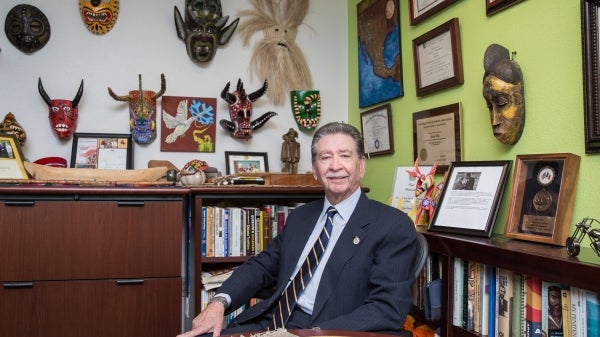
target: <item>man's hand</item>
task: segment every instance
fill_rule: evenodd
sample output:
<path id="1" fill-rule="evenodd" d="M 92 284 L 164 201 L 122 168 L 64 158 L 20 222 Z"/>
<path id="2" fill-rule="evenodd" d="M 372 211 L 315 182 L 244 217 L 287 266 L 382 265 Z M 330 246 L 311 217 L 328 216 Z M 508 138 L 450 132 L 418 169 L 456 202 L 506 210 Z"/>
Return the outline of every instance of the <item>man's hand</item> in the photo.
<path id="1" fill-rule="evenodd" d="M 214 301 L 213 303 L 209 303 L 205 310 L 201 312 L 198 316 L 193 319 L 192 324 L 192 329 L 185 333 L 179 335 L 176 337 L 193 337 L 207 333 L 212 332 L 214 337 L 219 337 L 223 326 L 223 318 L 225 310 L 224 306 L 220 303 Z"/>

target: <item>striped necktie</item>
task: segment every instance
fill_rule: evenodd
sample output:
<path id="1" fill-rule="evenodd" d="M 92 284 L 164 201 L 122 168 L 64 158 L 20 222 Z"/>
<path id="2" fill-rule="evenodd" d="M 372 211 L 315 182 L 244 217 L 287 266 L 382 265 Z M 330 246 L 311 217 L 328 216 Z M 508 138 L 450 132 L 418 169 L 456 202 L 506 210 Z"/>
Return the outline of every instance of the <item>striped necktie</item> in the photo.
<path id="1" fill-rule="evenodd" d="M 301 267 L 283 293 L 273 316 L 272 329 L 284 328 L 293 310 L 300 295 L 310 280 L 316 267 L 319 262 L 321 257 L 327 246 L 332 231 L 333 223 L 333 218 L 338 211 L 331 205 L 327 210 L 326 221 L 325 225 L 318 239 L 315 243 Z"/>

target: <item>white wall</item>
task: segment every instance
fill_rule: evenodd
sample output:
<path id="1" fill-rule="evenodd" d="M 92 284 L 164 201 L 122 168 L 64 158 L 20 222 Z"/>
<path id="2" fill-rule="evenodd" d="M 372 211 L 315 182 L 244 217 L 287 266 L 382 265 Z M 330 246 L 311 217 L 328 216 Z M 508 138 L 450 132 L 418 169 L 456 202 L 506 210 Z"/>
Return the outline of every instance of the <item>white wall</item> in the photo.
<path id="1" fill-rule="evenodd" d="M 73 99 L 80 82 L 84 78 L 85 88 L 79 107 L 79 118 L 76 132 L 129 133 L 127 104 L 112 99 L 106 91 L 109 86 L 120 96 L 138 87 L 138 74 L 142 74 L 144 90 L 158 90 L 160 86 L 160 74 L 165 73 L 167 84 L 166 96 L 218 97 L 217 120 L 228 118 L 227 105 L 219 96 L 226 82 L 231 81 L 234 85 L 240 77 L 248 90 L 256 90 L 262 83 L 250 80 L 248 67 L 252 46 L 244 47 L 236 31 L 228 44 L 219 48 L 214 59 L 207 65 L 197 65 L 188 58 L 184 43 L 177 37 L 173 17 L 174 5 L 183 13 L 185 1 L 133 0 L 121 1 L 117 23 L 108 34 L 97 36 L 86 29 L 79 14 L 77 1 L 69 0 L 41 1 L 3 0 L 0 4 L 0 17 L 3 23 L 9 10 L 17 4 L 26 3 L 40 8 L 50 20 L 51 38 L 46 46 L 33 54 L 24 54 L 10 43 L 4 33 L 0 33 L 0 118 L 11 111 L 25 129 L 28 137 L 23 149 L 25 157 L 32 161 L 47 156 L 59 156 L 70 160 L 72 142 L 59 140 L 51 131 L 47 117 L 47 106 L 37 91 L 37 79 L 41 77 L 46 91 L 52 99 Z M 347 4 L 345 0 L 312 1 L 305 23 L 300 27 L 297 42 L 303 49 L 311 70 L 315 89 L 320 91 L 322 99 L 322 114 L 321 125 L 330 121 L 347 121 L 347 35 Z M 189 160 L 201 159 L 225 173 L 224 151 L 245 151 L 268 152 L 270 171 L 281 171 L 282 164 L 279 158 L 283 134 L 291 127 L 297 128 L 289 104 L 274 107 L 265 96 L 254 104 L 254 117 L 271 110 L 280 114 L 273 118 L 248 141 L 234 139 L 217 124 L 216 153 L 161 152 L 159 138 L 149 145 L 134 144 L 134 168 L 144 168 L 151 159 L 169 160 L 180 168 Z M 313 133 L 299 132 L 302 156 L 299 166 L 299 172 L 310 171 L 310 141 Z M 250 2 L 239 0 L 222 0 L 223 14 L 235 19 L 240 9 L 250 7 Z"/>

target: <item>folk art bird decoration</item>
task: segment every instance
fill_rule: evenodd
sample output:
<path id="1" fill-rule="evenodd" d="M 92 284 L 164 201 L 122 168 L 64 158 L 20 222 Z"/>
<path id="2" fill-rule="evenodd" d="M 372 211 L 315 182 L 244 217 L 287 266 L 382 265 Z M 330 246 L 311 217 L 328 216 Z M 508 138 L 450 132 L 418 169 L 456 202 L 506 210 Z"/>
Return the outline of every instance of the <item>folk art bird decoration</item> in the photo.
<path id="1" fill-rule="evenodd" d="M 165 142 L 170 143 L 174 143 L 179 137 L 183 137 L 189 129 L 194 120 L 193 116 L 188 117 L 187 100 L 183 100 L 179 102 L 177 108 L 177 112 L 175 116 L 168 114 L 164 109 L 162 115 L 164 123 L 167 128 L 173 130 L 172 132 L 165 137 Z"/>

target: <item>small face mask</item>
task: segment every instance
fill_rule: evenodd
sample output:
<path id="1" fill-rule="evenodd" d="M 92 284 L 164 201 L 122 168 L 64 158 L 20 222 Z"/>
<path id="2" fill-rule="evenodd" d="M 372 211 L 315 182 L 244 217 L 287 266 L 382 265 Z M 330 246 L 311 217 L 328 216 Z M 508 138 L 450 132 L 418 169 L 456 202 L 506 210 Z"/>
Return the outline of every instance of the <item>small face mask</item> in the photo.
<path id="1" fill-rule="evenodd" d="M 93 33 L 99 35 L 105 34 L 111 30 L 115 24 L 119 13 L 119 0 L 79 0 L 79 10 L 84 23 L 88 30 Z"/>
<path id="2" fill-rule="evenodd" d="M 46 16 L 37 8 L 33 6 L 25 4 L 21 4 L 12 8 L 7 15 L 5 23 L 5 32 L 10 42 L 20 50 L 26 53 L 32 53 L 38 51 L 46 45 L 50 38 L 50 25 Z"/>

